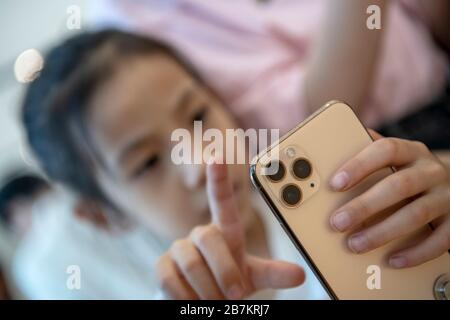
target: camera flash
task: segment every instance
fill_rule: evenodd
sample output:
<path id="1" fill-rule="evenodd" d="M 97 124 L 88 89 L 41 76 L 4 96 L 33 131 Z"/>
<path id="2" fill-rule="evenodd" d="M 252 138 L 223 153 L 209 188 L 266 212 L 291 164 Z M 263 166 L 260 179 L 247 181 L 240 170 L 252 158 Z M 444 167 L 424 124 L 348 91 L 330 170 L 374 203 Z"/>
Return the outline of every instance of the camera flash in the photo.
<path id="1" fill-rule="evenodd" d="M 294 148 L 290 147 L 285 150 L 285 154 L 290 158 L 293 158 L 294 157 L 296 153 Z"/>

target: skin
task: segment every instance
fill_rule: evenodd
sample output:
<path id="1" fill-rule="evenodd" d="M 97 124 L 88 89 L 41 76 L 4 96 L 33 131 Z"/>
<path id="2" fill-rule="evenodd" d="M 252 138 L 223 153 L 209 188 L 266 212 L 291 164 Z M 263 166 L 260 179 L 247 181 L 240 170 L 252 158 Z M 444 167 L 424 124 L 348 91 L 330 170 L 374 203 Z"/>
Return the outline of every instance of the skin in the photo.
<path id="1" fill-rule="evenodd" d="M 398 210 L 394 215 L 370 228 L 350 237 L 348 242 L 350 249 L 357 253 L 367 252 L 431 222 L 436 229 L 430 237 L 411 248 L 406 248 L 391 257 L 390 264 L 394 267 L 410 267 L 424 262 L 443 254 L 450 246 L 450 226 L 448 209 L 450 204 L 449 177 L 450 158 L 449 153 L 440 155 L 440 160 L 421 143 L 391 138 L 384 138 L 373 132 L 377 141 L 345 164 L 331 181 L 331 187 L 338 192 L 349 189 L 371 173 L 384 167 L 393 166 L 399 169 L 396 173 L 380 182 L 365 193 L 346 204 L 331 216 L 330 223 L 337 231 L 344 232 L 390 205 L 413 196 L 415 200 Z M 365 27 L 367 18 L 366 9 L 369 5 L 377 5 L 381 9 L 382 25 L 389 9 L 388 1 L 383 0 L 373 1 L 359 0 L 337 1 L 330 0 L 328 4 L 321 35 L 309 62 L 304 83 L 308 107 L 311 112 L 328 101 L 336 99 L 348 102 L 356 108 L 364 104 L 370 84 L 374 76 L 380 45 L 384 32 L 383 26 L 380 30 L 370 30 Z M 448 1 L 442 0 L 420 1 L 431 33 L 440 44 L 448 51 L 449 45 L 448 18 L 450 13 Z"/>
<path id="2" fill-rule="evenodd" d="M 206 164 L 175 166 L 171 160 L 171 150 L 175 143 L 170 141 L 171 132 L 178 128 L 193 128 L 193 120 L 203 120 L 203 129 L 211 127 L 223 130 L 237 126 L 214 97 L 198 84 L 179 66 L 169 58 L 157 55 L 150 57 L 143 57 L 124 62 L 119 62 L 115 76 L 98 90 L 91 103 L 88 116 L 92 138 L 104 165 L 98 171 L 98 178 L 102 187 L 124 212 L 128 212 L 150 228 L 152 232 L 169 243 L 188 234 L 193 227 L 210 222 L 210 217 L 206 192 Z M 234 166 L 230 169 L 234 187 L 241 194 L 239 204 L 243 209 L 243 216 L 251 215 L 249 205 L 245 200 L 249 191 L 245 166 Z M 185 212 L 187 219 L 180 219 L 180 212 Z"/>
<path id="3" fill-rule="evenodd" d="M 337 192 L 341 192 L 353 187 L 366 177 L 377 170 L 391 166 L 397 169 L 395 173 L 387 177 L 359 196 L 346 203 L 331 216 L 330 223 L 337 232 L 345 232 L 379 212 L 403 200 L 413 199 L 390 216 L 375 225 L 351 235 L 348 239 L 348 245 L 351 250 L 358 254 L 367 252 L 431 223 L 435 229 L 432 234 L 412 247 L 405 248 L 391 255 L 388 263 L 395 268 L 411 267 L 435 258 L 445 253 L 450 247 L 450 175 L 449 169 L 423 143 L 394 138 L 385 138 L 371 130 L 375 142 L 368 146 L 353 158 L 346 162 L 337 172 L 330 182 L 331 187 Z"/>
<path id="4" fill-rule="evenodd" d="M 304 273 L 298 266 L 284 262 L 267 260 L 246 253 L 244 232 L 240 217 L 240 211 L 235 200 L 235 196 L 228 175 L 227 165 L 219 164 L 208 165 L 207 172 L 208 179 L 207 190 L 213 222 L 205 226 L 195 227 L 187 238 L 175 241 L 170 250 L 160 258 L 157 264 L 157 273 L 162 288 L 168 296 L 179 299 L 203 299 L 207 298 L 220 299 L 224 298 L 233 299 L 239 299 L 266 288 L 285 288 L 301 284 L 304 280 Z"/>
<path id="5" fill-rule="evenodd" d="M 175 128 L 192 128 L 193 120 L 203 120 L 203 128 L 234 128 L 238 126 L 218 100 L 171 58 L 156 54 L 118 62 L 116 71 L 94 96 L 88 109 L 88 128 L 100 160 L 97 164 L 97 179 L 105 192 L 129 218 L 144 225 L 168 247 L 156 263 L 156 275 L 161 288 L 168 298 L 181 299 L 240 299 L 264 288 L 286 288 L 300 285 L 304 280 L 304 271 L 294 264 L 267 259 L 268 253 L 264 230 L 249 201 L 250 191 L 246 165 L 221 165 L 217 159 L 211 164 L 176 166 L 171 162 L 170 153 L 173 143 L 168 139 Z M 449 175 L 443 164 L 421 143 L 382 137 L 373 132 L 377 140 L 343 166 L 330 183 L 336 193 L 348 189 L 375 170 L 389 166 L 396 166 L 399 170 L 341 208 L 331 216 L 330 222 L 337 230 L 342 232 L 391 204 L 416 195 L 415 200 L 370 229 L 361 231 L 368 243 L 365 249 L 356 248 L 351 240 L 348 246 L 358 253 L 373 249 L 406 233 L 432 222 L 437 228 L 430 237 L 414 247 L 396 254 L 403 259 L 390 261 L 397 267 L 407 267 L 427 261 L 445 252 L 449 246 L 449 221 L 447 209 L 450 201 Z M 349 212 L 349 225 L 342 229 L 335 220 L 336 214 L 342 211 Z"/>
<path id="6" fill-rule="evenodd" d="M 340 1 L 328 0 L 324 19 L 321 28 L 321 32 L 310 58 L 305 75 L 304 88 L 306 94 L 308 111 L 313 112 L 330 100 L 339 100 L 347 102 L 356 110 L 365 103 L 369 89 L 374 77 L 386 26 L 386 18 L 390 11 L 389 1 L 383 0 L 352 0 Z M 450 3 L 446 0 L 420 0 L 421 12 L 426 21 L 426 25 L 430 33 L 441 47 L 448 52 L 450 51 L 450 34 L 448 26 L 450 15 Z M 381 11 L 381 29 L 369 30 L 366 26 L 366 21 L 369 15 L 366 11 L 370 5 L 377 5 Z"/>
<path id="7" fill-rule="evenodd" d="M 163 55 L 155 54 L 118 62 L 115 74 L 99 89 L 91 100 L 87 115 L 89 132 L 100 160 L 97 164 L 97 180 L 107 195 L 121 210 L 138 223 L 143 224 L 168 248 L 156 264 L 156 274 L 162 289 L 168 298 L 204 299 L 241 298 L 263 288 L 285 288 L 297 286 L 304 281 L 304 271 L 298 265 L 261 258 L 269 256 L 264 230 L 250 203 L 250 189 L 247 165 L 210 165 L 207 175 L 206 165 L 174 165 L 170 156 L 173 144 L 170 140 L 171 132 L 178 128 L 193 129 L 193 120 L 203 120 L 203 129 L 217 128 L 223 131 L 227 128 L 237 128 L 236 123 L 218 100 L 172 59 Z"/>
<path id="8" fill-rule="evenodd" d="M 340 1 L 328 0 L 324 19 L 320 35 L 312 53 L 307 67 L 303 89 L 306 94 L 308 111 L 313 112 L 330 100 L 337 100 L 346 101 L 358 111 L 358 107 L 364 104 L 372 80 L 374 76 L 379 55 L 379 50 L 385 28 L 370 30 L 366 27 L 366 21 L 369 16 L 366 11 L 370 5 L 378 5 L 381 11 L 382 26 L 384 26 L 384 19 L 388 13 L 389 6 L 387 0 L 352 0 Z"/>

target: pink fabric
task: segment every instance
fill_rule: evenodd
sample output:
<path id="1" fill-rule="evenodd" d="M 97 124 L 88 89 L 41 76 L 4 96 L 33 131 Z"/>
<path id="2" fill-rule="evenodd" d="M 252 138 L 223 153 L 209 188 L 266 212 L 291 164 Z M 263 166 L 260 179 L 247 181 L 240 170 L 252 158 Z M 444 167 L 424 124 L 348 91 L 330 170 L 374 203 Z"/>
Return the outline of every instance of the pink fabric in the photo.
<path id="1" fill-rule="evenodd" d="M 162 0 L 132 0 L 126 1 L 108 0 L 100 8 L 101 16 L 97 17 L 98 26 L 115 25 L 161 39 L 175 47 L 191 61 L 205 80 L 221 97 L 244 127 L 280 128 L 284 133 L 306 117 L 303 87 L 305 65 L 318 34 L 326 10 L 324 0 L 275 0 L 262 4 L 256 1 L 230 0 Z M 375 126 L 383 121 L 398 118 L 432 99 L 443 86 L 448 62 L 444 54 L 435 47 L 422 20 L 413 14 L 406 1 L 391 1 L 391 8 L 385 29 L 386 35 L 375 79 L 366 105 L 362 106 L 360 116 L 367 126 Z"/>

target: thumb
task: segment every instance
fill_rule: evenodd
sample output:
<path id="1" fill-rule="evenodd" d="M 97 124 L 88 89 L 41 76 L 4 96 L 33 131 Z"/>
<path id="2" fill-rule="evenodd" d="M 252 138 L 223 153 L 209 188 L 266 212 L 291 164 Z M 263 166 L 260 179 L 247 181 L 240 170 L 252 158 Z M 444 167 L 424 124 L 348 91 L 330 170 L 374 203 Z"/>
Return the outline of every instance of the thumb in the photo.
<path id="1" fill-rule="evenodd" d="M 295 264 L 287 262 L 264 259 L 253 256 L 249 256 L 247 262 L 249 272 L 248 276 L 255 290 L 260 290 L 269 288 L 276 289 L 288 288 L 295 287 L 303 283 L 305 279 L 305 274 L 303 269 L 299 266 Z"/>
<path id="2" fill-rule="evenodd" d="M 374 130 L 372 129 L 367 129 L 369 133 L 373 140 L 378 140 L 382 138 L 384 138 L 384 136 L 383 136 Z"/>

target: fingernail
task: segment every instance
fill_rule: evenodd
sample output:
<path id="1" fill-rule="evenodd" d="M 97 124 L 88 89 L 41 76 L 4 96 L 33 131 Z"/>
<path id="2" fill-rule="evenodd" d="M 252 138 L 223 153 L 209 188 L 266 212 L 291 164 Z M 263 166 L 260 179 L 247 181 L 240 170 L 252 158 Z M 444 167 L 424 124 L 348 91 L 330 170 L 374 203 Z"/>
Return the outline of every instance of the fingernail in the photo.
<path id="1" fill-rule="evenodd" d="M 349 238 L 348 244 L 351 250 L 355 253 L 360 253 L 366 250 L 368 246 L 368 242 L 366 237 L 362 234 L 355 234 Z"/>
<path id="2" fill-rule="evenodd" d="M 334 228 L 339 231 L 343 231 L 349 227 L 351 223 L 351 221 L 350 217 L 348 213 L 344 211 L 340 212 L 339 212 L 332 216 L 331 223 Z"/>
<path id="3" fill-rule="evenodd" d="M 345 188 L 349 181 L 349 176 L 346 171 L 342 171 L 334 176 L 332 179 L 330 184 L 333 189 L 337 191 Z"/>
<path id="4" fill-rule="evenodd" d="M 237 300 L 241 298 L 243 293 L 243 291 L 239 285 L 234 285 L 228 290 L 227 295 L 228 299 L 233 300 Z"/>
<path id="5" fill-rule="evenodd" d="M 407 261 L 405 257 L 401 256 L 394 256 L 390 258 L 389 262 L 390 266 L 394 267 L 395 268 L 402 268 L 406 266 L 407 265 Z"/>

